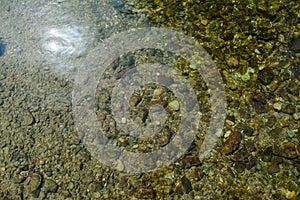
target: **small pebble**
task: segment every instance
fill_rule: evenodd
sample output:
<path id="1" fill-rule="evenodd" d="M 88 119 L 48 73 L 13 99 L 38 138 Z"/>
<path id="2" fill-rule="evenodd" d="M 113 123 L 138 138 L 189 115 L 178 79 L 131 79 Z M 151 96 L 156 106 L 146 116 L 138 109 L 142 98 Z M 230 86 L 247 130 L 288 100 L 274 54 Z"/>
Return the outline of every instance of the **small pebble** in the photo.
<path id="1" fill-rule="evenodd" d="M 206 19 L 201 19 L 201 24 L 205 26 L 208 24 L 208 20 Z"/>
<path id="2" fill-rule="evenodd" d="M 74 184 L 73 182 L 69 182 L 67 188 L 71 190 L 73 189 L 75 185 Z"/>
<path id="3" fill-rule="evenodd" d="M 226 119 L 226 123 L 231 126 L 235 125 L 234 124 L 234 122 L 230 120 Z"/>
<path id="4" fill-rule="evenodd" d="M 286 198 L 289 200 L 295 199 L 296 196 L 296 192 L 295 191 L 291 191 L 291 193 L 289 190 L 286 194 Z"/>
<path id="5" fill-rule="evenodd" d="M 299 120 L 300 116 L 300 114 L 299 113 L 295 113 L 292 115 L 294 120 Z"/>
<path id="6" fill-rule="evenodd" d="M 236 58 L 232 57 L 227 60 L 227 65 L 230 67 L 234 67 L 238 66 L 239 62 Z"/>
<path id="7" fill-rule="evenodd" d="M 124 117 L 122 118 L 121 119 L 121 123 L 124 124 L 127 122 L 126 118 Z"/>
<path id="8" fill-rule="evenodd" d="M 287 133 L 290 138 L 292 138 L 296 136 L 296 135 L 293 131 L 289 130 L 288 129 Z"/>
<path id="9" fill-rule="evenodd" d="M 155 89 L 153 93 L 153 96 L 157 98 L 157 97 L 161 97 L 160 96 L 163 92 L 163 90 L 159 88 L 157 89 Z"/>
<path id="10" fill-rule="evenodd" d="M 138 96 L 132 96 L 129 101 L 130 105 L 134 106 L 138 105 L 141 100 L 142 99 Z"/>
<path id="11" fill-rule="evenodd" d="M 273 106 L 274 109 L 280 111 L 282 109 L 282 105 L 279 103 L 275 103 Z"/>
<path id="12" fill-rule="evenodd" d="M 63 189 L 58 192 L 65 197 L 70 197 L 70 192 L 67 190 L 63 190 Z"/>
<path id="13" fill-rule="evenodd" d="M 173 101 L 168 104 L 168 105 L 170 109 L 174 111 L 178 111 L 180 109 L 180 105 L 178 101 L 176 100 Z"/>
<path id="14" fill-rule="evenodd" d="M 232 131 L 230 130 L 226 131 L 226 133 L 224 134 L 224 138 L 225 138 L 229 137 Z"/>
<path id="15" fill-rule="evenodd" d="M 51 192 L 56 192 L 58 188 L 58 186 L 54 180 L 49 179 L 45 179 L 45 180 L 44 184 L 43 189 L 46 193 Z"/>
<path id="16" fill-rule="evenodd" d="M 101 196 L 99 192 L 95 192 L 94 194 L 94 198 L 98 198 L 97 199 L 101 197 L 99 196 Z"/>
<path id="17" fill-rule="evenodd" d="M 122 161 L 121 160 L 117 160 L 117 164 L 116 168 L 120 171 L 124 170 L 124 166 L 125 167 Z"/>

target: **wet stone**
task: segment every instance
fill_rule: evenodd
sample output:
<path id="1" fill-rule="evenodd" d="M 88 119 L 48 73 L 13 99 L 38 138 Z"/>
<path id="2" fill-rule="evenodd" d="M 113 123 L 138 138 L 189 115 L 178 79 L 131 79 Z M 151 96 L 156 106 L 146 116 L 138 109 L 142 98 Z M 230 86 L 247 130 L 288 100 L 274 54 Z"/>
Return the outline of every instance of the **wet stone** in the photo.
<path id="1" fill-rule="evenodd" d="M 275 138 L 279 138 L 282 134 L 283 130 L 281 127 L 278 127 L 274 128 L 274 129 L 270 131 L 270 135 Z"/>
<path id="2" fill-rule="evenodd" d="M 242 136 L 240 132 L 236 131 L 234 131 L 228 138 L 224 143 L 221 151 L 222 151 L 223 154 L 227 155 L 232 153 L 238 149 L 241 139 L 242 141 Z"/>
<path id="3" fill-rule="evenodd" d="M 176 100 L 172 101 L 168 104 L 168 106 L 172 111 L 178 111 L 180 109 L 180 105 L 178 101 Z"/>
<path id="4" fill-rule="evenodd" d="M 201 164 L 200 160 L 199 159 L 198 155 L 194 155 L 196 156 L 187 156 L 183 159 L 182 163 L 183 167 L 188 168 L 190 168 L 192 166 L 197 166 Z"/>
<path id="5" fill-rule="evenodd" d="M 273 154 L 275 155 L 279 155 L 280 153 L 280 148 L 278 144 L 273 144 L 272 151 Z"/>
<path id="6" fill-rule="evenodd" d="M 227 65 L 230 67 L 237 67 L 239 63 L 239 62 L 236 58 L 232 57 L 227 60 Z"/>
<path id="7" fill-rule="evenodd" d="M 277 120 L 275 116 L 273 115 L 269 117 L 266 123 L 267 126 L 269 127 L 273 127 L 276 123 Z"/>
<path id="8" fill-rule="evenodd" d="M 256 157 L 251 157 L 251 160 L 250 158 L 249 162 L 246 163 L 246 168 L 249 170 L 256 165 L 256 164 L 258 160 Z"/>
<path id="9" fill-rule="evenodd" d="M 255 110 L 258 114 L 260 114 L 268 112 L 269 108 L 268 109 L 266 98 L 262 95 L 258 95 L 260 96 L 253 97 L 251 101 L 252 104 Z"/>
<path id="10" fill-rule="evenodd" d="M 288 158 L 293 159 L 298 157 L 297 154 L 296 145 L 292 142 L 285 142 L 285 143 L 281 145 L 280 150 L 280 155 L 286 158 Z"/>
<path id="11" fill-rule="evenodd" d="M 111 1 L 111 5 L 116 9 L 119 9 L 124 7 L 125 5 L 125 3 L 121 1 Z"/>
<path id="12" fill-rule="evenodd" d="M 184 176 L 181 178 L 182 185 L 184 189 L 187 194 L 192 191 L 192 186 L 190 180 Z"/>
<path id="13" fill-rule="evenodd" d="M 233 124 L 228 124 L 230 125 L 234 125 L 235 119 L 234 115 L 229 115 L 226 117 L 226 121 L 229 121 Z"/>
<path id="14" fill-rule="evenodd" d="M 276 173 L 280 171 L 280 167 L 275 163 L 271 164 L 270 167 L 269 165 L 267 169 L 268 173 L 272 174 Z"/>
<path id="15" fill-rule="evenodd" d="M 259 72 L 258 77 L 261 82 L 265 85 L 269 85 L 272 81 L 274 79 L 274 75 L 272 69 L 270 68 L 265 68 Z"/>
<path id="16" fill-rule="evenodd" d="M 141 188 L 136 191 L 138 192 L 135 192 L 135 197 L 141 199 L 151 199 L 155 198 L 156 195 L 154 190 L 146 188 Z"/>
<path id="17" fill-rule="evenodd" d="M 246 167 L 245 163 L 241 162 L 237 162 L 237 164 L 236 162 L 234 166 L 235 170 L 239 173 L 242 173 L 245 169 Z"/>
<path id="18" fill-rule="evenodd" d="M 296 53 L 299 53 L 300 51 L 300 35 L 298 35 L 294 37 L 290 40 L 288 47 L 289 46 L 291 50 L 292 50 Z"/>
<path id="19" fill-rule="evenodd" d="M 243 123 L 239 123 L 241 124 L 238 124 L 236 128 L 239 130 L 237 131 L 241 131 L 245 134 L 249 136 L 252 136 L 254 133 L 254 129 L 247 125 Z"/>
<path id="20" fill-rule="evenodd" d="M 59 193 L 65 197 L 70 197 L 71 195 L 69 191 L 67 190 L 59 190 Z"/>
<path id="21" fill-rule="evenodd" d="M 157 98 L 161 96 L 163 92 L 163 89 L 157 88 L 159 89 L 155 89 L 153 92 L 153 96 Z"/>
<path id="22" fill-rule="evenodd" d="M 279 125 L 283 128 L 285 127 L 289 127 L 290 126 L 290 122 L 289 119 L 285 119 L 281 121 L 280 121 Z"/>
<path id="23" fill-rule="evenodd" d="M 294 120 L 299 120 L 300 118 L 300 113 L 294 113 L 292 116 Z"/>
<path id="24" fill-rule="evenodd" d="M 274 109 L 280 111 L 282 109 L 282 105 L 279 103 L 275 103 L 273 106 Z"/>
<path id="25" fill-rule="evenodd" d="M 294 74 L 295 78 L 299 80 L 300 82 L 300 68 L 298 67 L 296 67 L 295 71 L 294 69 Z"/>
<path id="26" fill-rule="evenodd" d="M 45 179 L 45 180 L 44 184 L 43 189 L 45 192 L 45 193 L 52 192 L 53 192 L 53 193 L 57 191 L 58 187 L 58 186 L 54 180 L 50 179 Z"/>
<path id="27" fill-rule="evenodd" d="M 24 180 L 25 182 L 26 177 L 24 177 L 24 176 L 20 174 L 16 174 L 13 178 L 13 182 L 17 184 L 22 183 Z"/>
<path id="28" fill-rule="evenodd" d="M 296 106 L 292 104 L 288 104 L 282 108 L 282 112 L 288 114 L 292 114 L 296 112 Z"/>
<path id="29" fill-rule="evenodd" d="M 23 125 L 27 125 L 28 126 L 32 125 L 35 121 L 35 120 L 32 114 L 28 111 L 24 111 L 20 116 L 20 120 Z"/>
<path id="30" fill-rule="evenodd" d="M 288 89 L 290 94 L 294 95 L 295 96 L 299 95 L 300 93 L 300 88 L 299 83 L 296 83 L 296 80 L 295 82 L 291 82 L 289 85 Z"/>
<path id="31" fill-rule="evenodd" d="M 132 66 L 135 62 L 134 57 L 131 55 L 129 54 L 125 56 L 121 56 L 119 61 L 119 65 L 122 66 Z"/>
<path id="32" fill-rule="evenodd" d="M 41 175 L 37 174 L 33 174 L 30 178 L 30 181 L 27 187 L 28 191 L 31 193 L 35 193 L 39 188 L 42 182 L 42 178 Z"/>
<path id="33" fill-rule="evenodd" d="M 182 196 L 184 193 L 183 187 L 181 183 L 180 183 L 176 185 L 174 189 L 175 194 Z"/>
<path id="34" fill-rule="evenodd" d="M 249 154 L 248 153 L 246 149 L 244 148 L 241 149 L 235 152 L 233 156 L 233 160 L 239 162 L 244 162 L 248 161 L 248 158 L 247 158 Z"/>
<path id="35" fill-rule="evenodd" d="M 255 143 L 254 141 L 246 141 L 245 144 L 245 146 L 248 152 L 254 152 L 256 150 Z"/>
<path id="36" fill-rule="evenodd" d="M 142 98 L 138 96 L 132 96 L 130 99 L 130 105 L 135 106 L 141 102 Z"/>
<path id="37" fill-rule="evenodd" d="M 274 163 L 278 165 L 279 164 L 283 162 L 283 158 L 279 156 L 274 156 L 273 155 L 272 160 L 273 165 Z"/>
<path id="38" fill-rule="evenodd" d="M 270 162 L 272 158 L 273 150 L 273 148 L 272 147 L 268 147 L 262 151 L 261 155 L 261 159 L 265 162 Z"/>
<path id="39" fill-rule="evenodd" d="M 94 182 L 93 182 L 88 185 L 88 189 L 90 192 L 94 192 L 99 191 L 103 188 L 103 184 L 100 182 L 96 182 L 98 181 Z"/>

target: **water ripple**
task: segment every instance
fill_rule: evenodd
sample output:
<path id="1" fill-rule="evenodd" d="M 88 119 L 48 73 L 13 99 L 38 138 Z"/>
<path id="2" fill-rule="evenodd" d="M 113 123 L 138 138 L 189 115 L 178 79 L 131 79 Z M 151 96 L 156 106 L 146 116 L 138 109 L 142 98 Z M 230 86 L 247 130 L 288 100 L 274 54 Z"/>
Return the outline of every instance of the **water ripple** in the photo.
<path id="1" fill-rule="evenodd" d="M 80 27 L 76 26 L 72 27 L 64 26 L 60 26 L 62 27 L 49 27 L 45 28 L 44 33 L 42 39 L 42 46 L 50 55 L 55 56 L 78 56 L 84 51 L 86 47 L 84 39 L 84 36 Z"/>

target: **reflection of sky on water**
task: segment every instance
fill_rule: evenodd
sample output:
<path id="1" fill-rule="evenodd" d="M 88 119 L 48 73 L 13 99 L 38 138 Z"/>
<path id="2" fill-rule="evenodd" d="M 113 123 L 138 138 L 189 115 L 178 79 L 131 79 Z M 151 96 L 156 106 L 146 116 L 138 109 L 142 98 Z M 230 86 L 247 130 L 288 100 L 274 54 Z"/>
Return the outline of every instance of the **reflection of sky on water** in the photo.
<path id="1" fill-rule="evenodd" d="M 29 64 L 28 67 L 38 68 L 47 66 L 53 69 L 68 73 L 79 65 L 78 57 L 86 52 L 87 49 L 92 47 L 94 42 L 97 31 L 95 24 L 95 15 L 89 10 L 90 8 L 83 2 L 79 0 L 75 0 L 71 2 L 63 1 L 43 1 L 29 0 L 24 3 L 12 0 L 14 1 L 4 1 L 1 6 L 0 13 L 3 13 L 0 23 L 1 24 L 0 37 L 3 37 L 7 46 L 6 50 L 10 60 L 19 63 Z"/>
<path id="2" fill-rule="evenodd" d="M 49 60 L 51 60 L 54 62 L 64 61 L 65 63 L 67 58 L 73 58 L 77 57 L 86 50 L 89 38 L 84 37 L 84 30 L 79 26 L 72 26 L 72 27 L 64 25 L 65 26 L 49 27 L 44 27 L 41 36 L 41 42 L 40 44 L 42 48 L 47 54 L 45 54 L 49 56 Z"/>
<path id="3" fill-rule="evenodd" d="M 76 67 L 75 59 L 85 52 L 88 46 L 92 44 L 94 38 L 92 33 L 96 30 L 92 30 L 93 22 L 90 18 L 86 17 L 84 11 L 77 9 L 72 4 L 68 3 L 60 2 L 62 3 L 56 3 L 48 4 L 45 6 L 36 14 L 39 30 L 37 30 L 38 41 L 39 47 L 45 59 L 51 62 L 54 66 L 60 70 L 66 71 L 70 71 Z"/>
<path id="4" fill-rule="evenodd" d="M 43 37 L 43 48 L 53 55 L 79 55 L 83 50 L 85 46 L 84 44 L 83 37 L 80 30 L 80 27 L 75 27 L 73 28 L 65 26 L 66 27 L 55 28 L 57 27 L 51 28 L 46 28 L 45 33 Z"/>
<path id="5" fill-rule="evenodd" d="M 2 37 L 5 45 L 5 53 L 0 59 L 6 59 L 11 63 L 16 63 L 16 66 L 21 66 L 26 67 L 31 70 L 42 68 L 52 69 L 56 71 L 69 73 L 76 71 L 76 69 L 81 63 L 81 59 L 103 39 L 109 37 L 113 34 L 126 30 L 130 27 L 140 27 L 138 24 L 143 22 L 138 17 L 136 18 L 121 16 L 118 10 L 125 5 L 121 0 L 104 0 L 91 2 L 79 0 L 66 1 L 56 0 L 52 1 L 42 0 L 28 0 L 26 1 L 12 0 L 10 1 L 1 1 L 0 11 L 1 15 L 0 22 L 0 37 Z"/>

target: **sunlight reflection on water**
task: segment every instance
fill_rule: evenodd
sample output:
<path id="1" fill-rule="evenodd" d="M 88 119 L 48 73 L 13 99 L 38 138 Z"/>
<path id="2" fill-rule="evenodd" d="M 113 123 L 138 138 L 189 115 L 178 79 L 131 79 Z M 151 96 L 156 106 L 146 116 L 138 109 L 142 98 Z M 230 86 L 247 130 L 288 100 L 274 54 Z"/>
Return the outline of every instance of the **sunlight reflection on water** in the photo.
<path id="1" fill-rule="evenodd" d="M 56 67 L 70 70 L 75 67 L 73 66 L 72 59 L 78 57 L 85 52 L 88 45 L 88 39 L 85 35 L 86 30 L 79 26 L 74 25 L 72 26 L 64 25 L 62 26 L 58 26 L 44 27 L 41 36 L 41 42 L 40 44 L 42 48 L 47 54 L 50 61 L 57 64 Z"/>
<path id="2" fill-rule="evenodd" d="M 44 43 L 43 44 L 44 49 L 48 51 L 50 54 L 57 55 L 79 55 L 83 50 L 85 46 L 83 40 L 83 35 L 81 34 L 80 27 L 75 27 L 73 28 L 65 26 L 66 27 L 56 28 L 46 28 L 45 34 L 43 38 Z"/>
<path id="3" fill-rule="evenodd" d="M 9 57 L 15 59 L 15 63 L 26 63 L 30 65 L 33 70 L 37 68 L 48 66 L 53 70 L 68 73 L 76 68 L 80 64 L 78 58 L 90 48 L 92 48 L 97 30 L 95 26 L 95 17 L 90 8 L 80 1 L 74 0 L 72 3 L 63 1 L 59 3 L 34 1 L 28 1 L 24 4 L 20 5 L 18 1 L 5 2 L 0 9 L 0 12 L 3 13 L 3 23 L 1 23 L 2 29 L 0 31 L 0 36 L 2 35 L 7 43 L 7 50 Z"/>

